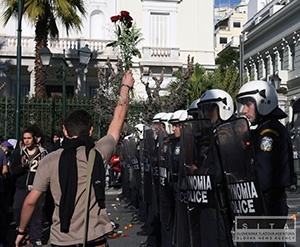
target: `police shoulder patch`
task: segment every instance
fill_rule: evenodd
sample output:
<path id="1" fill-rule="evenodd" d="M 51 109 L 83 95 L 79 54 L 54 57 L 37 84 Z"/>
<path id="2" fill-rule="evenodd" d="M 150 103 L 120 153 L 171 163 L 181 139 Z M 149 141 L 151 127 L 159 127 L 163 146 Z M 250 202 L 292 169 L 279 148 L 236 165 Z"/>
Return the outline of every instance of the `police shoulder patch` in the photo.
<path id="1" fill-rule="evenodd" d="M 263 151 L 268 152 L 272 150 L 273 146 L 273 139 L 270 137 L 263 137 L 260 144 L 260 149 Z"/>

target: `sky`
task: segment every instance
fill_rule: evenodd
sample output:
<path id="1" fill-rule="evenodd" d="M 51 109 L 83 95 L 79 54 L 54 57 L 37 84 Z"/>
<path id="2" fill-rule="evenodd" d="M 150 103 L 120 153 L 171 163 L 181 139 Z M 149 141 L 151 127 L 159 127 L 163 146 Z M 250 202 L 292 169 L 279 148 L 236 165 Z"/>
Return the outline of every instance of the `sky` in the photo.
<path id="1" fill-rule="evenodd" d="M 215 0 L 215 6 L 220 6 L 218 5 L 223 6 L 234 6 L 241 2 L 241 0 Z"/>

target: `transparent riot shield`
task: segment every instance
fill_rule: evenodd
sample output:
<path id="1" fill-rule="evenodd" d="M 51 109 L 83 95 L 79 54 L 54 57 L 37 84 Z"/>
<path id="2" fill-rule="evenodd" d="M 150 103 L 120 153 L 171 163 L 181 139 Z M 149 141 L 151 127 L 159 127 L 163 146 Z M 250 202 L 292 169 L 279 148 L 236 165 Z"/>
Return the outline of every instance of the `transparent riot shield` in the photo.
<path id="1" fill-rule="evenodd" d="M 227 189 L 227 198 L 231 211 L 233 221 L 235 216 L 246 216 L 263 215 L 264 211 L 262 195 L 258 179 L 257 170 L 255 166 L 255 162 L 253 150 L 250 141 L 249 126 L 247 120 L 244 118 L 239 118 L 232 121 L 227 122 L 216 127 L 216 131 L 215 134 L 217 142 L 220 160 L 222 168 L 224 179 Z"/>
<path id="2" fill-rule="evenodd" d="M 179 168 L 179 177 L 178 206 L 176 212 L 177 220 L 185 222 L 187 224 L 184 229 L 180 228 L 178 222 L 176 222 L 176 229 L 178 237 L 185 230 L 186 240 L 182 242 L 177 238 L 178 246 L 191 246 L 220 246 L 224 245 L 228 242 L 226 234 L 226 228 L 217 199 L 217 181 L 216 177 L 221 177 L 218 173 L 215 148 L 213 144 L 213 127 L 210 120 L 206 119 L 200 120 L 190 120 L 182 125 L 180 138 L 181 146 L 181 160 Z"/>
<path id="3" fill-rule="evenodd" d="M 141 198 L 144 202 L 145 195 L 144 188 L 144 173 L 145 159 L 144 148 L 144 144 L 145 140 L 143 139 L 141 139 L 139 143 L 139 156 L 140 170 L 141 182 L 140 186 L 141 192 Z"/>
<path id="4" fill-rule="evenodd" d="M 151 205 L 151 208 L 157 215 L 158 211 L 158 206 L 157 199 L 156 201 L 157 196 L 156 192 L 157 192 L 155 185 L 154 180 L 159 178 L 158 166 L 157 168 L 154 163 L 157 163 L 157 159 L 156 144 L 154 137 L 154 131 L 150 128 L 148 128 L 144 130 L 144 152 L 143 150 L 144 156 L 144 201 L 149 205 Z"/>
<path id="5" fill-rule="evenodd" d="M 173 223 L 175 207 L 175 201 L 174 190 L 172 182 L 171 160 L 170 144 L 168 135 L 165 131 L 161 130 L 158 133 L 158 153 L 159 161 L 158 159 L 159 169 L 159 201 L 160 219 L 161 223 L 165 225 L 169 229 L 173 227 Z"/>
<path id="6" fill-rule="evenodd" d="M 139 190 L 140 186 L 140 168 L 138 158 L 137 142 L 136 142 L 135 138 L 130 138 L 125 140 L 124 141 L 124 146 L 126 157 L 127 162 L 129 165 L 129 175 L 130 195 L 130 202 L 135 205 L 132 206 L 138 206 L 138 203 L 139 197 L 141 193 Z"/>
<path id="7" fill-rule="evenodd" d="M 125 139 L 123 139 L 120 145 L 120 160 L 122 168 L 122 193 L 126 199 L 129 199 L 130 197 L 130 162 L 129 157 L 127 153 L 128 148 L 126 147 L 127 145 L 127 140 Z"/>

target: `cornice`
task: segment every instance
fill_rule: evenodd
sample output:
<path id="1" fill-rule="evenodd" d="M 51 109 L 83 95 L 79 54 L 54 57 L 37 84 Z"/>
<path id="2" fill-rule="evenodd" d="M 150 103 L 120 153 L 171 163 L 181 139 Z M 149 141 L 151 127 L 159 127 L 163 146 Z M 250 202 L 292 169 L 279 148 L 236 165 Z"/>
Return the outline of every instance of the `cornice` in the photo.
<path id="1" fill-rule="evenodd" d="M 291 3 L 287 5 L 276 13 L 259 24 L 254 27 L 253 29 L 248 31 L 247 36 L 247 40 L 251 41 L 252 38 L 256 38 L 272 29 L 277 26 L 278 26 L 278 24 L 289 20 L 290 16 L 295 15 L 299 17 L 300 5 L 300 1 L 292 1 Z M 299 20 L 300 22 L 300 17 Z"/>

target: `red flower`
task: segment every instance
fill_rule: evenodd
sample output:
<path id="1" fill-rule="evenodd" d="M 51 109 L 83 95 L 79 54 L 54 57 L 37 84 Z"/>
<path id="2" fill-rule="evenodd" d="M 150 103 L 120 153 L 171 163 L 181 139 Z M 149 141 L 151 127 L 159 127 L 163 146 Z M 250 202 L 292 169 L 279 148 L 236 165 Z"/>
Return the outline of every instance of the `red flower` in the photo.
<path id="1" fill-rule="evenodd" d="M 115 16 L 113 16 L 110 18 L 112 22 L 116 22 L 120 20 L 121 20 L 121 16 L 119 15 Z"/>
<path id="2" fill-rule="evenodd" d="M 127 11 L 123 11 L 125 10 L 121 11 L 120 13 L 122 17 L 126 17 L 129 16 L 129 12 Z"/>
<path id="3" fill-rule="evenodd" d="M 132 58 L 135 56 L 141 57 L 140 51 L 138 50 L 137 45 L 140 40 L 141 34 L 140 30 L 136 28 L 133 24 L 133 19 L 128 11 L 120 11 L 120 15 L 114 16 L 110 18 L 113 23 L 115 23 L 115 33 L 118 39 L 106 45 L 109 47 L 119 47 L 120 56 L 123 61 L 126 71 L 132 67 Z"/>

